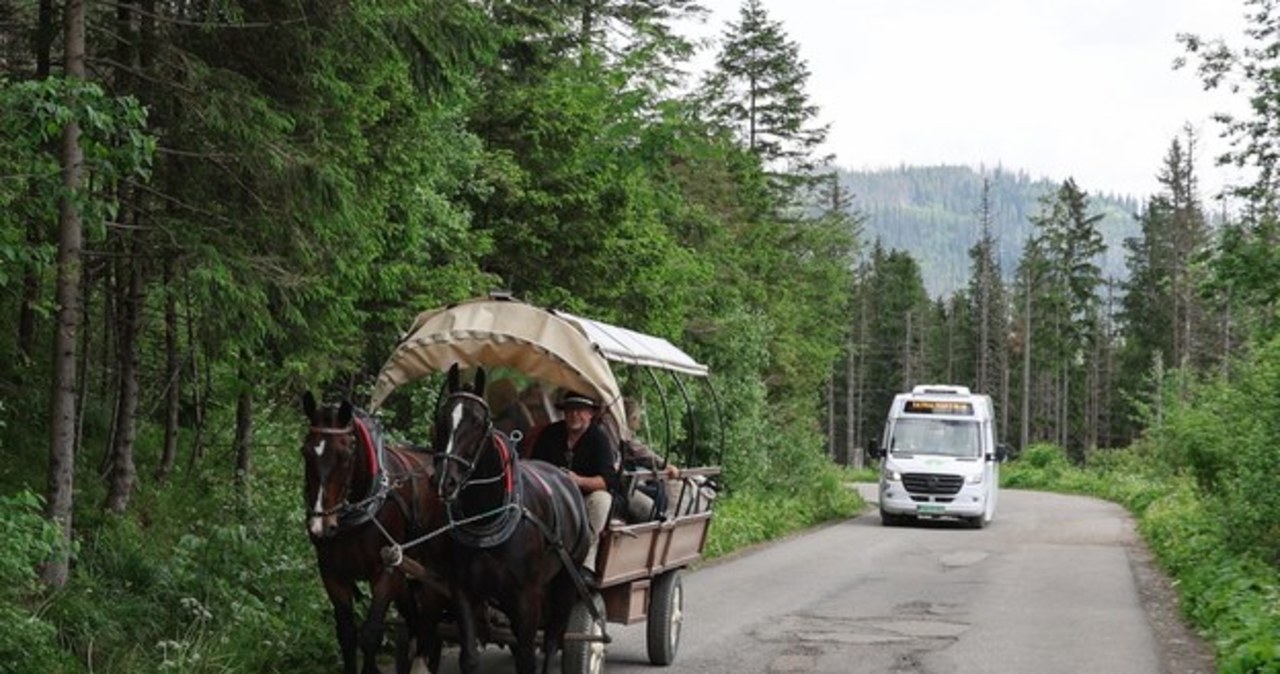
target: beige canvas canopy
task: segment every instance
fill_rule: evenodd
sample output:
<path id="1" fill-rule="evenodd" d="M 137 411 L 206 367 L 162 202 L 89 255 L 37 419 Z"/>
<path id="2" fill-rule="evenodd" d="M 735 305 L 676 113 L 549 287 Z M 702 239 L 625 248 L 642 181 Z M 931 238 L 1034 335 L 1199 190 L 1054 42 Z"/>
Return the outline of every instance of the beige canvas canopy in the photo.
<path id="1" fill-rule="evenodd" d="M 456 363 L 463 367 L 510 367 L 558 387 L 591 393 L 608 406 L 617 420 L 625 419 L 619 387 L 606 360 L 659 368 L 699 376 L 707 376 L 707 368 L 664 339 L 508 299 L 482 298 L 420 313 L 380 372 L 371 395 L 369 409 L 376 409 L 395 388 L 434 372 L 443 372 Z"/>

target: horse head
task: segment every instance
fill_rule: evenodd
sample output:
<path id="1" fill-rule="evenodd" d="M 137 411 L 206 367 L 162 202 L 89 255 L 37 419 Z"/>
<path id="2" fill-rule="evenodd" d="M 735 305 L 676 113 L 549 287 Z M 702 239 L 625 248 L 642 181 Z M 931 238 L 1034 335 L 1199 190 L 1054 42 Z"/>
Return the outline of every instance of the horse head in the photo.
<path id="1" fill-rule="evenodd" d="M 339 520 L 348 502 L 361 467 L 353 407 L 349 401 L 321 407 L 309 390 L 303 397 L 303 411 L 309 422 L 309 427 L 301 448 L 305 469 L 304 497 L 307 510 L 307 530 L 313 541 L 331 537 L 339 530 Z"/>
<path id="2" fill-rule="evenodd" d="M 448 372 L 446 398 L 440 409 L 435 426 L 435 441 L 437 468 L 438 492 L 446 500 L 455 500 L 458 494 L 472 479 L 479 463 L 483 460 L 482 451 L 490 443 L 493 428 L 490 410 L 483 397 L 485 374 L 484 369 L 478 369 L 472 386 L 461 384 L 459 368 L 455 363 Z"/>

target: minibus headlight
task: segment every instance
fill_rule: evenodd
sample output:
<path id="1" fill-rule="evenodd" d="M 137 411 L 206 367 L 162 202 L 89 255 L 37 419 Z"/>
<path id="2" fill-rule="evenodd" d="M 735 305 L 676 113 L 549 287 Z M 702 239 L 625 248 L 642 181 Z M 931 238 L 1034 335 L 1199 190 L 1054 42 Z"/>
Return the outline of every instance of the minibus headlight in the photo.
<path id="1" fill-rule="evenodd" d="M 968 476 L 967 481 L 968 484 L 982 484 L 985 475 L 981 472 L 979 472 Z"/>
<path id="2" fill-rule="evenodd" d="M 901 481 L 901 474 L 897 471 L 893 470 L 886 466 L 887 467 L 882 467 L 881 475 L 886 481 L 895 482 Z"/>

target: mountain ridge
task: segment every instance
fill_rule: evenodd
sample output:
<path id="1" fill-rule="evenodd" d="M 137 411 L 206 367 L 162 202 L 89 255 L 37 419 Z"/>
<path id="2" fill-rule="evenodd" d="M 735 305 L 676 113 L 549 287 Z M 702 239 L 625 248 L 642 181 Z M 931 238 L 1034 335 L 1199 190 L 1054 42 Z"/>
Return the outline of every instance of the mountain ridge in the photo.
<path id="1" fill-rule="evenodd" d="M 878 239 L 884 248 L 909 252 L 920 265 L 925 287 L 931 297 L 947 297 L 968 284 L 970 262 L 968 252 L 982 232 L 979 214 L 984 176 L 991 181 L 992 232 L 997 241 L 998 257 L 1004 278 L 1011 281 L 1027 239 L 1036 231 L 1029 218 L 1040 212 L 1040 198 L 1058 189 L 1064 181 L 1031 177 L 1026 171 L 944 164 L 867 170 L 838 169 L 841 187 L 852 195 L 851 210 L 863 216 L 863 239 L 868 249 Z M 1080 185 L 1089 195 L 1089 213 L 1102 213 L 1098 227 L 1108 248 L 1099 261 L 1104 277 L 1120 279 L 1126 276 L 1123 240 L 1140 232 L 1136 217 L 1143 203 L 1135 197 L 1088 190 L 1088 186 Z"/>

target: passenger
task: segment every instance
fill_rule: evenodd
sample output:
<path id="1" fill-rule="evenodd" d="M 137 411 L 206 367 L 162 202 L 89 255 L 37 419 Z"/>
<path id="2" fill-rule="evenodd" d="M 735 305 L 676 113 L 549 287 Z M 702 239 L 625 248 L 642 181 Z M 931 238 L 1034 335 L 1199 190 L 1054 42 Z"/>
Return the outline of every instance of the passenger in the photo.
<path id="1" fill-rule="evenodd" d="M 520 400 L 516 383 L 511 378 L 502 378 L 494 381 L 487 386 L 484 396 L 490 409 L 494 426 L 513 440 L 526 437 L 532 426 L 532 418 L 528 411 Z"/>
<path id="2" fill-rule="evenodd" d="M 527 386 L 520 394 L 519 400 L 530 414 L 533 427 L 536 428 L 548 425 L 553 419 L 551 405 L 541 383 L 534 381 Z"/>
<path id="3" fill-rule="evenodd" d="M 550 424 L 539 434 L 532 454 L 533 458 L 545 461 L 564 468 L 583 494 L 586 504 L 591 537 L 591 546 L 584 565 L 588 570 L 595 570 L 597 550 L 601 533 L 609 520 L 614 506 L 614 496 L 621 493 L 618 455 L 604 429 L 594 421 L 600 404 L 586 394 L 567 392 L 556 406 L 564 413 L 564 419 Z"/>
<path id="4" fill-rule="evenodd" d="M 627 417 L 627 431 L 620 443 L 624 471 L 651 471 L 652 476 L 647 479 L 635 475 L 636 485 L 626 485 L 628 519 L 632 522 L 640 522 L 663 518 L 667 513 L 668 492 L 662 481 L 678 479 L 680 473 L 679 468 L 673 463 L 668 462 L 639 440 L 638 434 L 643 424 L 644 408 L 642 403 L 633 399 L 624 399 Z"/>

